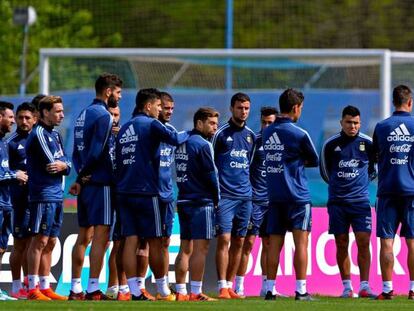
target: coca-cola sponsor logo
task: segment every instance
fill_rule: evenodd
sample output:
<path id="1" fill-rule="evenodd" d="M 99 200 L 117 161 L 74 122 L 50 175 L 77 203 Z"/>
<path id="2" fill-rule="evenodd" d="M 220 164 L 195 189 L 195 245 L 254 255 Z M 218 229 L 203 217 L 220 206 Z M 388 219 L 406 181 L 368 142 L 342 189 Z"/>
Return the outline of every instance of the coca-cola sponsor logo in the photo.
<path id="1" fill-rule="evenodd" d="M 232 149 L 230 153 L 230 156 L 233 157 L 238 157 L 247 158 L 248 151 L 244 149 L 239 150 L 233 149 Z"/>
<path id="2" fill-rule="evenodd" d="M 398 145 L 392 144 L 389 149 L 390 153 L 400 152 L 403 153 L 409 153 L 411 149 L 412 144 L 408 144 Z"/>
<path id="3" fill-rule="evenodd" d="M 352 159 L 347 161 L 341 160 L 339 163 L 339 168 L 348 168 L 346 167 L 351 168 L 358 167 L 359 165 L 359 161 L 361 161 L 356 159 Z"/>

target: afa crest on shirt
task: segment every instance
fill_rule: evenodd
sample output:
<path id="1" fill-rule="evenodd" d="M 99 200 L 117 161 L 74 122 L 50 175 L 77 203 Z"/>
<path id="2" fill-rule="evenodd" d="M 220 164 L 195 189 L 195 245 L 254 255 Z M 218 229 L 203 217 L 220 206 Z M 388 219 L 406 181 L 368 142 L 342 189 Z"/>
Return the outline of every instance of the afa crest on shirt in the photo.
<path id="1" fill-rule="evenodd" d="M 246 138 L 247 142 L 251 144 L 252 142 L 253 141 L 251 136 L 249 134 Z"/>
<path id="2" fill-rule="evenodd" d="M 363 152 L 366 150 L 365 143 L 366 142 L 360 142 L 359 146 L 359 150 Z"/>

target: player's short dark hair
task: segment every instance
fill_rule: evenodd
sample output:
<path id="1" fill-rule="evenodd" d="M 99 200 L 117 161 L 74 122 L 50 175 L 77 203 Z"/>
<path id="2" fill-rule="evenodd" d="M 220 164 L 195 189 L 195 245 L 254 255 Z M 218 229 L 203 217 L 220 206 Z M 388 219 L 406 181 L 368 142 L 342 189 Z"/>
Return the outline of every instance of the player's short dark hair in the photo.
<path id="1" fill-rule="evenodd" d="M 35 106 L 36 110 L 39 110 L 39 105 L 40 101 L 47 95 L 41 94 L 40 94 L 36 95 L 36 96 L 32 98 L 31 103 Z"/>
<path id="2" fill-rule="evenodd" d="M 235 94 L 234 94 L 231 99 L 231 107 L 234 107 L 235 103 L 238 102 L 244 102 L 248 101 L 249 102 L 251 101 L 249 96 L 248 95 L 244 93 L 239 92 Z"/>
<path id="3" fill-rule="evenodd" d="M 360 116 L 360 111 L 357 107 L 350 105 L 349 105 L 345 107 L 342 112 L 342 118 L 343 118 L 347 115 L 354 117 L 359 116 Z"/>
<path id="4" fill-rule="evenodd" d="M 60 96 L 48 95 L 49 96 L 45 96 L 39 103 L 39 112 L 41 117 L 44 117 L 43 112 L 44 110 L 48 110 L 49 111 L 53 108 L 54 104 L 59 103 L 63 103 L 63 101 L 61 97 Z"/>
<path id="5" fill-rule="evenodd" d="M 162 101 L 174 102 L 174 101 L 173 97 L 168 93 L 163 91 L 161 93 L 160 91 L 160 96 Z"/>
<path id="6" fill-rule="evenodd" d="M 101 94 L 108 88 L 115 89 L 113 88 L 117 87 L 121 88 L 123 83 L 123 82 L 119 76 L 115 74 L 106 73 L 102 73 L 97 79 L 95 83 L 95 88 L 96 94 Z"/>
<path id="7" fill-rule="evenodd" d="M 281 113 L 290 113 L 295 105 L 302 104 L 304 100 L 304 96 L 302 92 L 296 90 L 291 88 L 288 88 L 280 95 L 279 100 L 279 106 Z"/>
<path id="8" fill-rule="evenodd" d="M 14 109 L 14 105 L 12 103 L 5 101 L 0 101 L 0 114 L 3 115 L 4 115 L 5 110 L 8 109 L 12 110 Z"/>
<path id="9" fill-rule="evenodd" d="M 407 103 L 412 97 L 412 92 L 410 88 L 408 86 L 404 85 L 399 85 L 393 89 L 393 102 L 394 106 L 399 107 L 403 104 Z"/>
<path id="10" fill-rule="evenodd" d="M 260 113 L 261 111 L 261 117 L 264 117 L 272 115 L 276 115 L 280 112 L 274 107 L 266 106 L 265 107 L 261 107 Z"/>
<path id="11" fill-rule="evenodd" d="M 207 120 L 210 117 L 219 117 L 219 112 L 214 109 L 210 107 L 201 107 L 196 111 L 194 115 L 193 120 L 194 127 L 196 127 L 197 121 L 200 120 L 203 122 Z"/>
<path id="12" fill-rule="evenodd" d="M 135 101 L 136 105 L 134 112 L 134 113 L 138 111 L 142 111 L 147 103 L 152 102 L 156 100 L 161 99 L 161 93 L 158 89 L 154 88 L 145 88 L 147 89 L 142 89 L 137 92 L 136 99 Z"/>
<path id="13" fill-rule="evenodd" d="M 37 109 L 36 108 L 32 103 L 28 102 L 24 102 L 18 106 L 16 110 L 16 114 L 17 114 L 21 111 L 28 111 L 32 113 L 32 114 L 36 112 Z"/>

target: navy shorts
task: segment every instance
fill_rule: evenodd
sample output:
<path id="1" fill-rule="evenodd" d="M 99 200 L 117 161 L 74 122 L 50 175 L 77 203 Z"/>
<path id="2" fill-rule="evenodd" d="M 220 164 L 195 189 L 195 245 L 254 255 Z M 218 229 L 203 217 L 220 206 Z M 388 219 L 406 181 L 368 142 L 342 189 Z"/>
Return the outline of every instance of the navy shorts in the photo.
<path id="1" fill-rule="evenodd" d="M 377 203 L 377 237 L 389 239 L 393 239 L 395 236 L 400 223 L 401 223 L 401 230 L 400 235 L 408 239 L 414 238 L 414 197 L 379 197 Z"/>
<path id="2" fill-rule="evenodd" d="M 264 202 L 254 201 L 252 203 L 252 211 L 250 219 L 248 226 L 247 235 L 252 235 L 256 236 L 258 235 L 263 236 L 263 234 L 266 235 L 266 228 L 263 228 L 263 224 L 267 214 L 268 208 L 268 202 Z"/>
<path id="3" fill-rule="evenodd" d="M 248 224 L 251 216 L 252 208 L 252 200 L 241 200 L 224 198 L 220 200 L 220 201 L 216 210 L 215 219 L 216 234 L 218 235 L 227 233 L 231 233 L 232 236 L 240 237 L 244 237 L 246 236 Z"/>
<path id="4" fill-rule="evenodd" d="M 205 204 L 187 204 L 183 203 L 178 206 L 178 212 L 180 228 L 180 236 L 181 240 L 194 240 L 198 239 L 211 240 L 214 236 L 214 208 L 213 203 Z"/>
<path id="5" fill-rule="evenodd" d="M 6 250 L 8 245 L 8 241 L 12 228 L 12 210 L 9 208 L 4 209 L 3 207 L 0 207 L 0 230 L 1 228 L 0 235 L 0 249 Z"/>
<path id="6" fill-rule="evenodd" d="M 62 202 L 30 202 L 30 229 L 33 234 L 40 234 L 45 236 L 54 237 L 59 237 L 63 219 L 63 206 Z"/>
<path id="7" fill-rule="evenodd" d="M 175 206 L 174 201 L 170 202 L 163 202 L 160 198 L 159 201 L 159 207 L 162 219 L 162 232 L 164 237 L 170 237 L 172 233 L 173 224 L 174 222 L 175 210 Z"/>
<path id="8" fill-rule="evenodd" d="M 131 236 L 137 236 L 141 238 L 154 238 L 163 236 L 161 211 L 160 213 L 159 202 L 158 197 L 121 195 L 117 195 L 117 205 L 119 206 L 121 223 L 122 223 L 122 235 L 126 237 Z"/>
<path id="9" fill-rule="evenodd" d="M 87 227 L 101 225 L 106 225 L 111 226 L 113 222 L 113 209 L 112 205 L 113 199 L 113 193 L 110 186 L 94 185 L 87 184 L 82 187 L 81 192 L 78 197 L 78 208 L 77 212 L 78 218 L 78 222 L 80 227 Z"/>
<path id="10" fill-rule="evenodd" d="M 27 200 L 23 200 L 19 201 L 14 199 L 13 204 L 13 226 L 12 231 L 13 237 L 18 238 L 26 238 L 31 235 L 31 231 L 29 226 L 30 220 L 30 209 L 29 204 Z"/>
<path id="11" fill-rule="evenodd" d="M 330 203 L 328 202 L 327 206 L 329 217 L 329 233 L 335 235 L 344 234 L 348 234 L 351 226 L 352 226 L 353 232 L 364 232 L 371 233 L 372 228 L 372 224 L 371 209 L 369 202 L 362 202 L 352 203 L 340 202 Z"/>
<path id="12" fill-rule="evenodd" d="M 311 203 L 302 203 L 280 202 L 269 202 L 269 209 L 267 217 L 268 221 L 266 230 L 267 234 L 276 235 L 285 235 L 287 231 L 298 230 L 306 231 L 310 232 L 311 230 L 312 217 L 311 212 Z"/>

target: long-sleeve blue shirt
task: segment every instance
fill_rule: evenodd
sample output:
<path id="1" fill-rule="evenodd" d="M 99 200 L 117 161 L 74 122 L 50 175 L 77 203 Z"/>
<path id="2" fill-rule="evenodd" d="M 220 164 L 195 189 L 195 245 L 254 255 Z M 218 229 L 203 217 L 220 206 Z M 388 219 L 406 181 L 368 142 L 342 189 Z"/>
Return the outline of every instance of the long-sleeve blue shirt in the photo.
<path id="1" fill-rule="evenodd" d="M 286 117 L 277 117 L 274 123 L 272 124 L 263 131 L 263 147 L 265 152 L 266 174 L 267 179 L 269 202 L 276 202 L 309 203 L 311 200 L 307 179 L 305 172 L 305 167 L 318 167 L 318 156 L 309 134 L 303 129 L 295 125 L 291 119 Z"/>
<path id="2" fill-rule="evenodd" d="M 378 123 L 375 128 L 373 138 L 374 151 L 378 158 L 378 187 L 377 196 L 414 196 L 414 156 L 413 152 L 414 132 L 414 118 L 407 112 L 395 111 L 392 116 Z"/>
<path id="3" fill-rule="evenodd" d="M 9 160 L 8 147 L 6 142 L 2 136 L 0 139 L 0 159 L 1 163 L 0 168 L 0 208 L 4 210 L 9 210 L 12 208 L 10 192 L 10 183 L 16 180 L 16 175 L 15 171 L 11 170 L 9 166 Z"/>
<path id="4" fill-rule="evenodd" d="M 91 176 L 90 183 L 109 185 L 113 184 L 113 165 L 110 153 L 111 147 L 110 145 L 112 140 L 108 138 L 111 136 L 112 122 L 112 117 L 107 109 L 106 103 L 98 99 L 94 99 L 93 103 L 81 112 L 75 123 L 74 132 L 74 140 L 73 161 L 78 177 L 78 181 L 85 176 Z"/>
<path id="5" fill-rule="evenodd" d="M 61 202 L 63 199 L 63 175 L 68 175 L 70 171 L 71 165 L 65 153 L 60 135 L 49 126 L 40 121 L 30 133 L 26 143 L 27 169 L 29 179 L 28 183 L 29 187 L 29 202 Z M 46 169 L 47 165 L 58 160 L 67 163 L 67 169 L 57 174 L 51 174 Z"/>
<path id="6" fill-rule="evenodd" d="M 174 202 L 173 182 L 173 178 L 172 178 L 174 166 L 174 153 L 176 147 L 167 143 L 161 142 L 160 145 L 160 157 L 159 161 L 160 165 L 159 174 L 160 199 L 165 202 Z M 164 123 L 165 126 L 172 131 L 177 131 L 174 127 L 168 123 Z"/>
<path id="7" fill-rule="evenodd" d="M 138 113 L 120 129 L 116 139 L 115 171 L 116 187 L 117 193 L 135 195 L 159 196 L 159 179 L 160 155 L 159 151 L 160 143 L 163 142 L 176 146 L 183 142 L 187 139 L 188 134 L 184 132 L 180 133 L 169 129 L 159 121 L 143 113 Z"/>
<path id="8" fill-rule="evenodd" d="M 266 176 L 265 157 L 262 141 L 262 131 L 256 134 L 256 139 L 253 158 L 250 167 L 250 179 L 252 187 L 252 197 L 253 201 L 263 202 L 268 200 L 268 196 Z"/>
<path id="9" fill-rule="evenodd" d="M 342 131 L 331 137 L 324 143 L 321 154 L 320 161 L 320 170 L 322 178 L 329 184 L 328 190 L 329 192 L 329 202 L 364 202 L 369 201 L 369 192 L 368 190 L 369 182 L 376 177 L 375 159 L 372 144 L 372 140 L 369 136 L 359 133 L 355 136 L 348 136 Z"/>
<path id="10" fill-rule="evenodd" d="M 230 118 L 229 122 L 221 126 L 217 131 L 212 140 L 215 157 L 215 163 L 219 173 L 220 192 L 222 197 L 233 199 L 251 199 L 252 195 L 252 191 L 250 179 L 250 164 L 255 143 L 255 135 L 253 131 L 246 126 L 240 127 L 233 123 Z"/>
<path id="11" fill-rule="evenodd" d="M 177 184 L 179 189 L 178 204 L 205 203 L 213 203 L 217 205 L 220 196 L 218 180 L 218 174 L 217 169 L 214 163 L 214 154 L 212 145 L 204 138 L 200 132 L 194 129 L 190 133 L 189 139 L 176 150 L 175 159 L 176 157 Z"/>
<path id="12" fill-rule="evenodd" d="M 29 132 L 23 131 L 17 129 L 14 133 L 9 136 L 6 142 L 7 142 L 9 151 L 9 165 L 11 170 L 16 171 L 16 170 L 27 171 L 27 167 L 26 150 L 25 148 L 27 139 L 29 135 Z M 28 185 L 21 185 L 16 182 L 10 185 L 12 203 L 16 201 L 28 201 Z"/>

